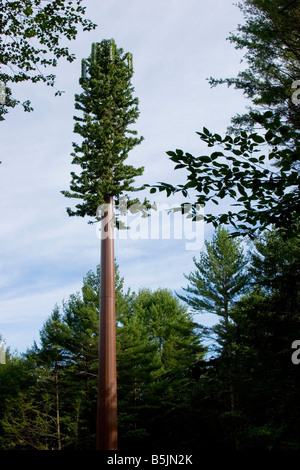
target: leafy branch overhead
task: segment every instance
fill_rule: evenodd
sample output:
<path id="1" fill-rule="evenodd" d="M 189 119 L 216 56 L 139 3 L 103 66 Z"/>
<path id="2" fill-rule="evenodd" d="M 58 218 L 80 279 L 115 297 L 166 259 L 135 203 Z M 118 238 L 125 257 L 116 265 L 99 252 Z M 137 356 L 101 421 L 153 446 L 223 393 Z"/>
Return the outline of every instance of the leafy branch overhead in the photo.
<path id="1" fill-rule="evenodd" d="M 204 128 L 202 132 L 198 132 L 201 139 L 210 148 L 218 148 L 209 155 L 204 155 L 196 157 L 179 149 L 167 153 L 175 164 L 175 169 L 186 169 L 186 183 L 176 186 L 165 183 L 160 183 L 152 188 L 150 192 L 166 191 L 167 195 L 181 193 L 185 199 L 191 191 L 195 195 L 191 210 L 196 217 L 196 205 L 207 205 L 210 201 L 217 205 L 223 200 L 231 203 L 231 210 L 221 212 L 216 215 L 206 214 L 203 218 L 217 227 L 220 224 L 232 224 L 236 230 L 235 234 L 246 234 L 253 236 L 256 232 L 271 225 L 291 231 L 297 226 L 300 207 L 299 200 L 300 179 L 298 162 L 300 153 L 299 132 L 281 123 L 279 118 L 273 116 L 272 112 L 267 112 L 262 116 L 252 114 L 252 118 L 257 120 L 264 124 L 264 132 L 260 134 L 253 132 L 241 131 L 238 136 L 234 137 L 228 134 L 223 137 Z"/>
<path id="2" fill-rule="evenodd" d="M 13 107 L 19 103 L 12 96 L 9 84 L 29 81 L 33 83 L 43 82 L 50 86 L 54 86 L 56 76 L 52 73 L 48 74 L 44 73 L 47 68 L 56 67 L 59 59 L 63 58 L 70 62 L 75 61 L 75 56 L 64 43 L 65 39 L 71 41 L 76 39 L 79 25 L 85 31 L 90 31 L 97 26 L 85 16 L 86 7 L 82 7 L 82 0 L 69 1 L 63 0 L 25 0 L 11 1 L 1 0 L 0 5 L 0 56 L 1 60 L 0 73 L 0 81 L 6 84 L 6 102 L 0 106 L 0 117 L 7 113 L 7 107 Z M 30 102 L 26 100 L 23 104 L 25 111 L 31 111 Z"/>

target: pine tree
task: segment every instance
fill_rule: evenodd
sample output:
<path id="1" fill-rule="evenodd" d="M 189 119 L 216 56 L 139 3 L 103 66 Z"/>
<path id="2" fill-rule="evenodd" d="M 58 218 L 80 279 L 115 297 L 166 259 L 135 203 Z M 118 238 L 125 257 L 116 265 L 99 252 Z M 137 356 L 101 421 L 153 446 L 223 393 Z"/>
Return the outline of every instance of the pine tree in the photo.
<path id="1" fill-rule="evenodd" d="M 60 435 L 60 444 L 62 448 L 93 450 L 96 432 L 95 416 L 96 416 L 98 359 L 99 319 L 100 266 L 98 266 L 96 272 L 90 271 L 84 276 L 81 291 L 71 294 L 69 298 L 63 302 L 61 308 L 56 306 L 40 332 L 40 347 L 36 344 L 28 351 L 27 361 L 38 376 L 39 393 L 46 393 L 51 407 L 52 418 L 57 424 L 57 435 Z M 116 266 L 116 315 L 118 319 L 125 315 L 130 309 L 129 303 L 132 298 L 130 291 L 124 292 L 124 280 L 120 276 L 118 266 Z M 59 444 L 59 439 L 54 442 L 52 437 L 53 446 L 57 448 Z M 33 396 L 38 399 L 38 392 Z"/>
<path id="2" fill-rule="evenodd" d="M 120 437 L 122 444 L 122 448 L 136 446 L 138 442 L 142 442 L 146 437 L 150 438 L 146 420 L 142 418 L 149 406 L 149 396 L 151 396 L 155 375 L 160 366 L 156 356 L 156 345 L 150 343 L 145 325 L 142 319 L 134 314 L 124 316 L 117 329 L 117 360 L 118 382 L 118 398 Z"/>
<path id="3" fill-rule="evenodd" d="M 0 448 L 28 449 L 33 448 L 44 449 L 93 450 L 96 431 L 95 421 L 97 394 L 97 356 L 100 270 L 99 266 L 96 272 L 89 271 L 84 278 L 81 291 L 71 295 L 60 307 L 56 306 L 40 331 L 40 344 L 35 343 L 27 352 L 23 360 L 14 364 L 9 361 L 0 371 L 0 389 L 1 393 L 0 422 L 3 437 L 0 441 Z M 182 419 L 188 424 L 194 417 L 190 402 L 193 391 L 193 372 L 195 364 L 203 359 L 204 351 L 199 333 L 191 315 L 171 291 L 160 289 L 153 292 L 148 289 L 142 289 L 136 294 L 124 289 L 124 282 L 116 268 L 116 297 L 118 385 L 118 417 L 121 449 L 141 447 L 149 449 L 154 442 L 158 445 L 171 442 L 174 436 L 180 444 Z M 169 426 L 173 430 L 168 434 Z"/>
<path id="4" fill-rule="evenodd" d="M 299 291 L 300 273 L 300 243 L 299 231 L 294 237 L 287 239 L 283 239 L 278 231 L 274 230 L 265 233 L 255 241 L 254 246 L 255 247 L 252 253 L 252 262 L 251 271 L 257 285 L 267 292 L 281 297 L 284 304 L 285 312 L 288 307 L 292 315 L 297 309 L 297 296 Z"/>
<path id="5" fill-rule="evenodd" d="M 206 242 L 206 252 L 202 252 L 198 261 L 194 258 L 194 262 L 197 269 L 195 272 L 185 276 L 190 284 L 184 290 L 188 294 L 178 296 L 189 305 L 194 312 L 201 313 L 207 312 L 216 314 L 221 318 L 220 322 L 215 325 L 208 330 L 216 335 L 216 340 L 220 347 L 221 356 L 225 359 L 225 375 L 230 398 L 230 409 L 232 414 L 236 416 L 237 410 L 237 397 L 234 384 L 234 378 L 231 365 L 234 347 L 231 337 L 232 321 L 230 313 L 235 301 L 243 292 L 247 284 L 248 280 L 246 269 L 246 259 L 240 241 L 231 237 L 229 231 L 220 226 L 215 233 L 211 242 Z"/>
<path id="6" fill-rule="evenodd" d="M 0 449 L 4 450 L 15 447 L 17 444 L 15 440 L 15 436 L 7 435 L 4 429 L 4 422 L 7 412 L 7 408 L 11 401 L 17 401 L 20 393 L 24 390 L 26 390 L 34 385 L 35 380 L 31 373 L 30 369 L 24 357 L 20 357 L 16 355 L 12 355 L 8 350 L 6 353 L 6 363 L 0 365 L 0 398 L 1 396 L 0 405 Z"/>
<path id="7" fill-rule="evenodd" d="M 203 355 L 203 349 L 200 343 L 200 337 L 195 322 L 185 306 L 180 304 L 177 298 L 167 289 L 158 289 L 152 292 L 150 289 L 145 288 L 140 290 L 133 304 L 133 313 L 142 321 L 147 333 L 149 343 L 155 345 L 157 361 L 160 365 L 158 376 L 176 369 L 183 369 L 195 362 Z"/>
<path id="8" fill-rule="evenodd" d="M 142 142 L 143 137 L 137 137 L 137 132 L 131 127 L 139 117 L 138 98 L 132 96 L 134 89 L 130 82 L 133 75 L 132 55 L 116 47 L 114 40 L 104 40 L 100 43 L 93 43 L 90 57 L 82 60 L 82 75 L 79 82 L 83 90 L 81 94 L 75 94 L 75 108 L 82 112 L 82 116 L 74 116 L 75 123 L 74 132 L 80 135 L 83 139 L 81 143 L 73 142 L 72 164 L 81 166 L 81 174 L 71 173 L 70 191 L 61 191 L 68 198 L 82 199 L 82 203 L 76 205 L 76 210 L 67 209 L 69 216 L 89 216 L 95 218 L 99 215 L 98 210 L 99 206 L 107 202 L 107 196 L 114 196 L 118 205 L 120 196 L 139 189 L 133 186 L 134 179 L 143 173 L 144 167 L 136 168 L 125 164 L 129 151 Z"/>

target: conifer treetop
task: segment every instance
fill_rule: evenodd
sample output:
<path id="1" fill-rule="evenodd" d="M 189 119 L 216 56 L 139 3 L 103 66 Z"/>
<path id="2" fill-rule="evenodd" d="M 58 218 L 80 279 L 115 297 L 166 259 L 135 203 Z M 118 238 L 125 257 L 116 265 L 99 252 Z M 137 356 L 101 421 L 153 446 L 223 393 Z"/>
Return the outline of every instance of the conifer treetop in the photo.
<path id="1" fill-rule="evenodd" d="M 92 44 L 91 53 L 88 58 L 82 60 L 82 74 L 79 82 L 82 88 L 82 92 L 75 95 L 75 109 L 81 112 L 81 116 L 74 116 L 75 123 L 74 132 L 82 137 L 81 143 L 73 142 L 72 164 L 77 165 L 81 168 L 81 173 L 71 172 L 70 190 L 61 191 L 63 195 L 69 198 L 81 199 L 81 203 L 77 204 L 75 211 L 67 207 L 67 211 L 70 216 L 88 216 L 97 218 L 99 206 L 105 203 L 110 195 L 114 197 L 116 206 L 118 206 L 120 196 L 128 197 L 127 206 L 138 203 L 138 199 L 131 200 L 127 194 L 142 189 L 134 186 L 135 177 L 143 175 L 144 167 L 136 168 L 125 163 L 130 151 L 143 140 L 132 127 L 139 115 L 138 104 L 138 98 L 133 96 L 134 89 L 131 83 L 131 79 L 133 75 L 132 55 L 116 47 L 115 40 L 111 39 Z"/>

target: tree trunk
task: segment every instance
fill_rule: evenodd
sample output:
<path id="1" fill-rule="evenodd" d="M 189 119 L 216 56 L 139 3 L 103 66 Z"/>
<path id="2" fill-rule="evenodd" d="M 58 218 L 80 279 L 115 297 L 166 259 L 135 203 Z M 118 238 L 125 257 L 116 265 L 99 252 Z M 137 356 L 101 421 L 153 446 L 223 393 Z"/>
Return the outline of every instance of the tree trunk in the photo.
<path id="1" fill-rule="evenodd" d="M 109 196 L 107 199 L 107 208 L 102 219 L 101 234 L 101 258 L 100 289 L 100 321 L 99 344 L 98 398 L 97 415 L 97 450 L 117 450 L 117 393 L 116 370 L 116 331 L 115 308 L 115 286 L 114 263 L 114 252 L 113 197 Z"/>

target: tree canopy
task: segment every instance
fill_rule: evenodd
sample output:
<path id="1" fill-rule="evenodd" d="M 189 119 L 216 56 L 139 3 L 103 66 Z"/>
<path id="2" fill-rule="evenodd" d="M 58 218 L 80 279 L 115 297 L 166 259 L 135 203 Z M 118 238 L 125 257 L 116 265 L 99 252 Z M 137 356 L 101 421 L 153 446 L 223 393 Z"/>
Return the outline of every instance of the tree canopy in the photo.
<path id="1" fill-rule="evenodd" d="M 299 109 L 299 99 L 292 99 L 299 85 L 298 81 L 300 76 L 300 4 L 299 0 L 288 1 L 284 0 L 274 0 L 270 2 L 262 0 L 245 0 L 237 5 L 244 14 L 244 23 L 237 26 L 237 32 L 230 34 L 229 39 L 236 49 L 245 50 L 244 61 L 247 65 L 245 70 L 240 71 L 235 78 L 218 79 L 210 78 L 210 85 L 215 86 L 223 83 L 242 91 L 246 97 L 253 101 L 247 114 L 235 116 L 232 120 L 232 129 L 238 130 L 244 127 L 257 125 L 250 112 L 260 113 L 271 111 L 280 118 L 283 123 L 288 124 L 299 130 L 300 126 Z"/>
<path id="2" fill-rule="evenodd" d="M 83 74 L 79 81 L 83 89 L 81 94 L 75 96 L 75 108 L 83 113 L 82 116 L 75 116 L 74 132 L 80 135 L 83 139 L 81 143 L 73 142 L 74 151 L 72 163 L 80 166 L 82 171 L 78 176 L 75 172 L 71 173 L 70 191 L 61 191 L 68 198 L 82 199 L 82 203 L 76 205 L 76 210 L 67 209 L 69 216 L 87 216 L 98 218 L 98 207 L 106 202 L 106 196 L 114 196 L 118 206 L 120 196 L 138 190 L 133 184 L 136 177 L 142 175 L 144 168 L 125 164 L 129 151 L 143 140 L 132 127 L 139 115 L 138 104 L 138 98 L 132 96 L 134 89 L 131 83 L 133 72 L 131 53 L 124 53 L 123 49 L 117 48 L 114 40 L 103 40 L 102 43 L 93 43 L 90 57 L 82 61 Z M 137 199 L 128 202 L 128 206 L 135 203 Z"/>
<path id="3" fill-rule="evenodd" d="M 56 305 L 40 331 L 40 341 L 27 350 L 23 360 L 7 360 L 7 368 L 0 368 L 0 390 L 3 401 L 0 408 L 0 449 L 65 449 L 94 450 L 95 444 L 96 422 L 99 305 L 98 296 L 100 277 L 98 267 L 97 272 L 89 271 L 84 278 L 81 292 L 74 293 L 60 307 Z M 124 290 L 123 281 L 116 266 L 116 303 L 119 431 L 122 448 L 135 442 L 143 444 L 146 437 L 152 439 L 160 425 L 161 413 L 168 413 L 169 406 L 176 409 L 183 400 L 188 400 L 189 369 L 203 357 L 205 352 L 197 326 L 185 307 L 181 305 L 173 293 L 164 289 L 153 291 L 142 289 L 137 293 Z"/>

